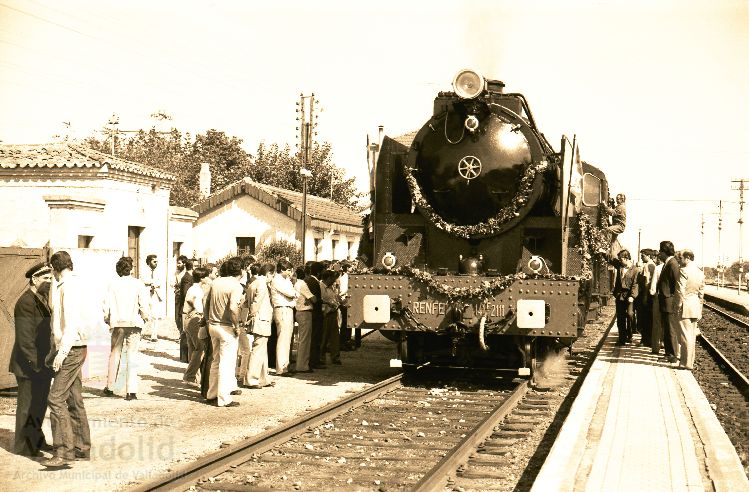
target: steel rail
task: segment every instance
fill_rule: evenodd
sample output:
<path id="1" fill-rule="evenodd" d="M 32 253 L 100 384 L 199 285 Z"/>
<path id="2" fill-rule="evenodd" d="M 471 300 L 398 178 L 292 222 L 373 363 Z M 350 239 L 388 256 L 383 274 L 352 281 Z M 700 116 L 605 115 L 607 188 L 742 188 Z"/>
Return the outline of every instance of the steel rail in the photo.
<path id="1" fill-rule="evenodd" d="M 414 486 L 413 490 L 421 492 L 443 490 L 451 473 L 455 471 L 458 466 L 466 461 L 471 454 L 476 451 L 478 445 L 491 435 L 497 423 L 512 411 L 528 390 L 528 381 L 523 381 L 504 402 L 485 418 L 483 422 L 463 438 L 459 444 L 448 452 L 442 460 L 424 475 L 420 481 Z"/>
<path id="2" fill-rule="evenodd" d="M 283 425 L 203 457 L 189 464 L 149 482 L 138 485 L 129 490 L 138 492 L 176 490 L 184 490 L 202 478 L 216 475 L 249 460 L 253 454 L 260 454 L 310 427 L 320 425 L 345 412 L 377 398 L 401 385 L 403 374 L 399 374 L 356 393 L 343 398 L 293 420 Z"/>
<path id="3" fill-rule="evenodd" d="M 725 317 L 738 324 L 749 331 L 749 323 L 743 319 L 739 318 L 728 312 L 713 305 L 705 303 L 704 306 L 717 313 Z"/>
<path id="4" fill-rule="evenodd" d="M 741 390 L 746 392 L 749 391 L 749 379 L 736 367 L 731 363 L 728 359 L 704 334 L 700 334 L 699 338 L 706 349 L 716 360 L 720 364 L 724 364 L 726 369 L 725 369 L 729 376 L 733 376 Z"/>

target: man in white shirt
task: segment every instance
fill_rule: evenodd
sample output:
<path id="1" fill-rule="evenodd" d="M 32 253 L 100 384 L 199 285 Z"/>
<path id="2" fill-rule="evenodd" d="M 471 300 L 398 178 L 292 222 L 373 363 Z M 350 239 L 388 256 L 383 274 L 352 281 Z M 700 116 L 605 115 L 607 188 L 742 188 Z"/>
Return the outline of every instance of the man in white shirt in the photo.
<path id="1" fill-rule="evenodd" d="M 291 281 L 293 270 L 292 264 L 286 260 L 280 260 L 276 267 L 276 273 L 271 282 L 270 290 L 271 294 L 271 301 L 274 309 L 273 315 L 277 331 L 276 356 L 276 374 L 280 376 L 288 376 L 292 374 L 289 369 L 290 349 L 294 321 L 293 312 L 298 294 Z"/>
<path id="2" fill-rule="evenodd" d="M 117 261 L 115 269 L 118 276 L 111 284 L 104 301 L 103 313 L 105 322 L 109 325 L 111 333 L 111 347 L 107 380 L 107 385 L 104 390 L 104 395 L 111 396 L 115 393 L 114 387 L 120 373 L 125 373 L 123 393 L 127 401 L 136 399 L 138 380 L 137 370 L 138 366 L 138 347 L 144 322 L 149 319 L 150 303 L 143 282 L 130 275 L 133 267 L 133 260 L 129 257 L 122 257 Z"/>
<path id="3" fill-rule="evenodd" d="M 162 291 L 162 286 L 159 273 L 157 270 L 158 264 L 158 259 L 156 254 L 149 254 L 146 258 L 146 263 L 148 267 L 142 275 L 142 280 L 149 291 L 150 305 L 150 313 L 151 317 L 147 323 L 147 326 L 151 341 L 157 341 L 159 324 L 164 316 L 164 294 Z"/>
<path id="4" fill-rule="evenodd" d="M 57 284 L 52 301 L 52 335 L 54 346 L 50 355 L 55 354 L 51 367 L 55 373 L 48 400 L 53 437 L 54 456 L 40 463 L 46 467 L 56 468 L 64 466 L 75 460 L 90 460 L 90 450 L 91 442 L 89 425 L 82 395 L 81 369 L 86 358 L 89 332 L 88 320 L 85 314 L 89 308 L 82 283 L 73 272 L 73 262 L 67 251 L 58 251 L 49 259 Z"/>

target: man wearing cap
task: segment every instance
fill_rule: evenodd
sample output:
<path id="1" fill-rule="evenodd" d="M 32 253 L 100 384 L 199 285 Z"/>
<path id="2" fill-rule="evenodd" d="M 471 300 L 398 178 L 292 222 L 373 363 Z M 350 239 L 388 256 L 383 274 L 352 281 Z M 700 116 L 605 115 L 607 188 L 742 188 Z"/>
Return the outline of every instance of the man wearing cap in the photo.
<path id="1" fill-rule="evenodd" d="M 87 344 L 89 333 L 89 320 L 86 316 L 87 310 L 91 309 L 81 280 L 74 274 L 72 259 L 67 251 L 59 251 L 52 255 L 50 262 L 57 285 L 52 298 L 52 317 L 51 324 L 55 353 L 51 366 L 55 374 L 48 401 L 53 438 L 54 456 L 50 459 L 42 462 L 42 466 L 54 468 L 64 466 L 74 460 L 90 460 L 90 430 L 82 394 L 81 370 L 87 354 Z"/>
<path id="2" fill-rule="evenodd" d="M 40 450 L 51 450 L 51 446 L 47 444 L 42 429 L 42 424 L 46 413 L 52 373 L 43 363 L 50 350 L 50 319 L 51 315 L 48 303 L 48 295 L 52 277 L 51 270 L 43 261 L 31 267 L 25 275 L 29 282 L 29 287 L 16 302 L 14 310 L 15 332 L 15 341 L 11 355 L 9 371 L 15 374 L 18 385 L 14 452 L 19 455 L 39 456 Z"/>

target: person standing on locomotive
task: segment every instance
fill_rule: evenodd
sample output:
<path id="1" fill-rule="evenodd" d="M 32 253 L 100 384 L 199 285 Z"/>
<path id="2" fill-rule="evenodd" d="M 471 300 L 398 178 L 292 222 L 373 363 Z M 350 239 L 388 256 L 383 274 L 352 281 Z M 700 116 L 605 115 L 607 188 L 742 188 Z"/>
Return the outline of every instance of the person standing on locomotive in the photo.
<path id="1" fill-rule="evenodd" d="M 624 249 L 618 252 L 618 257 L 610 262 L 616 267 L 616 277 L 613 292 L 616 304 L 616 310 L 617 324 L 619 335 L 617 346 L 622 346 L 632 341 L 632 333 L 634 313 L 634 300 L 638 295 L 638 285 L 636 281 L 638 270 L 633 264 L 631 260 L 631 256 L 628 250 Z"/>
<path id="2" fill-rule="evenodd" d="M 618 193 L 616 197 L 615 205 L 612 207 L 608 206 L 604 203 L 601 204 L 606 214 L 611 216 L 611 224 L 606 228 L 610 234 L 610 246 L 608 254 L 610 258 L 615 258 L 621 249 L 621 246 L 617 240 L 618 235 L 624 232 L 626 225 L 626 205 L 625 207 L 626 197 L 623 193 Z"/>

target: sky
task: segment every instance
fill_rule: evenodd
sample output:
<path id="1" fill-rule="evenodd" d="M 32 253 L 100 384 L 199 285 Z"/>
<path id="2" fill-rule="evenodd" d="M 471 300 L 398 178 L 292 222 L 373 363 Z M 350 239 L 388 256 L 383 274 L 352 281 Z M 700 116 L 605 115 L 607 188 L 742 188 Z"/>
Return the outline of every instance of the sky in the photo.
<path id="1" fill-rule="evenodd" d="M 115 113 L 123 130 L 147 129 L 157 124 L 149 115 L 159 110 L 172 116 L 171 126 L 195 135 L 212 128 L 243 139 L 246 150 L 253 154 L 260 142 L 296 145 L 296 104 L 300 94 L 314 94 L 319 103 L 317 141 L 332 144 L 335 162 L 367 190 L 366 138 L 376 139 L 378 125 L 383 125 L 387 135 L 394 136 L 418 129 L 429 119 L 436 92 L 451 89 L 452 78 L 460 69 L 474 68 L 489 78 L 505 81 L 507 91 L 525 94 L 539 128 L 557 150 L 562 136 L 577 136 L 582 158 L 606 172 L 612 192 L 628 196 L 628 227 L 620 239 L 630 249 L 657 247 L 660 240 L 671 239 L 678 249 L 692 248 L 698 263 L 710 266 L 739 258 L 739 192 L 732 190 L 732 180 L 749 178 L 749 148 L 743 139 L 749 132 L 749 0 L 522 1 L 290 1 L 260 2 L 218 1 L 0 0 L 0 142 L 5 143 L 43 143 L 60 134 L 79 139 L 96 134 Z M 743 230 L 742 256 L 749 257 L 748 231 Z M 723 201 L 723 228 L 718 242 L 719 201 Z"/>

